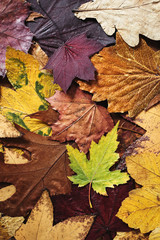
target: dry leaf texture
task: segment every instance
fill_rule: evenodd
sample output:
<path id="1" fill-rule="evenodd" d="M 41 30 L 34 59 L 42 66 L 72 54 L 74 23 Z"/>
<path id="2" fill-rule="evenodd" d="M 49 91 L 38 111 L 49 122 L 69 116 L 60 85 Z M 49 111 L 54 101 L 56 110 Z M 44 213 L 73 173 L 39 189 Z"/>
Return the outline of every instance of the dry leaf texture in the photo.
<path id="1" fill-rule="evenodd" d="M 149 237 L 141 233 L 139 233 L 135 231 L 130 231 L 132 232 L 117 232 L 117 234 L 115 238 L 113 239 L 116 240 L 149 240 Z"/>
<path id="2" fill-rule="evenodd" d="M 108 0 L 94 0 L 96 1 L 91 1 L 81 5 L 79 9 L 77 10 L 75 14 L 78 18 L 82 19 L 91 18 L 95 18 L 100 23 L 106 34 L 111 35 L 115 32 L 115 28 L 117 29 L 126 43 L 133 47 L 139 44 L 139 34 L 144 35 L 154 40 L 160 40 L 160 33 L 159 29 L 160 19 L 160 0 L 155 1 L 151 0 L 118 0 L 114 1 Z"/>
<path id="3" fill-rule="evenodd" d="M 49 190 L 51 195 L 63 193 L 62 194 L 68 193 L 70 190 L 70 182 L 67 177 L 71 173 L 69 166 L 68 167 L 69 161 L 66 154 L 66 148 L 64 144 L 59 144 L 58 142 L 50 141 L 44 137 L 30 132 L 17 126 L 18 129 L 23 133 L 22 137 L 15 139 L 1 139 L 5 147 L 14 147 L 26 150 L 31 157 L 31 161 L 25 164 L 5 164 L 1 159 L 0 166 L 0 182 L 11 183 L 16 187 L 16 191 L 14 195 L 9 199 L 5 201 L 0 203 L 0 208 L 3 213 L 14 216 L 24 215 L 26 213 L 33 207 L 40 195 L 43 189 L 46 188 Z"/>
<path id="4" fill-rule="evenodd" d="M 16 240 L 26 239 L 27 240 L 46 240 L 44 239 L 51 240 L 55 239 L 58 240 L 63 240 L 61 239 L 68 240 L 74 239 L 79 240 L 83 240 L 87 234 L 93 222 L 94 218 L 93 216 L 79 216 L 71 218 L 68 219 L 54 226 L 53 225 L 53 208 L 52 203 L 50 199 L 49 194 L 45 191 L 35 206 L 30 215 L 26 224 L 23 224 L 20 229 L 16 232 Z"/>
<path id="5" fill-rule="evenodd" d="M 58 121 L 52 125 L 52 139 L 57 140 L 61 142 L 65 142 L 67 140 L 75 140 L 79 147 L 81 151 L 88 152 L 90 145 L 92 140 L 98 141 L 103 134 L 111 130 L 113 126 L 113 122 L 108 112 L 104 107 L 96 105 L 91 99 L 91 95 L 85 93 L 75 86 L 72 86 L 68 92 L 68 95 L 63 92 L 57 91 L 55 95 L 46 100 L 51 104 L 52 108 L 58 111 L 60 115 Z"/>
<path id="6" fill-rule="evenodd" d="M 20 136 L 20 132 L 18 132 L 18 130 L 14 127 L 12 123 L 5 118 L 1 113 L 0 115 L 0 138 L 11 137 L 16 137 Z"/>
<path id="7" fill-rule="evenodd" d="M 126 160 L 128 171 L 138 184 L 140 184 L 144 187 L 133 190 L 129 193 L 129 197 L 123 201 L 118 213 L 117 216 L 129 225 L 131 228 L 140 229 L 142 233 L 146 233 L 154 229 L 159 226 L 160 220 L 160 154 L 158 155 L 148 152 L 135 155 L 126 158 Z"/>
<path id="8" fill-rule="evenodd" d="M 128 111 L 130 117 L 135 116 L 145 108 L 146 108 L 149 103 L 160 91 L 160 72 L 159 68 L 160 62 L 160 51 L 156 52 L 149 47 L 147 45 L 143 39 L 137 48 L 130 48 L 117 33 L 117 45 L 109 48 L 104 48 L 101 52 L 93 57 L 92 61 L 98 72 L 97 81 L 91 81 L 87 83 L 80 81 L 78 81 L 81 89 L 93 93 L 93 101 L 102 101 L 107 99 L 109 104 L 108 109 L 111 112 L 123 112 Z"/>
<path id="9" fill-rule="evenodd" d="M 3 0 L 1 1 L 0 2 L 0 53 L 1 57 L 0 64 L 0 75 L 4 76 L 5 72 L 6 46 L 10 46 L 16 49 L 23 50 L 21 51 L 27 52 L 30 47 L 33 34 L 29 31 L 29 28 L 24 25 L 24 22 L 28 15 L 29 11 L 28 5 L 27 3 L 20 0 Z"/>

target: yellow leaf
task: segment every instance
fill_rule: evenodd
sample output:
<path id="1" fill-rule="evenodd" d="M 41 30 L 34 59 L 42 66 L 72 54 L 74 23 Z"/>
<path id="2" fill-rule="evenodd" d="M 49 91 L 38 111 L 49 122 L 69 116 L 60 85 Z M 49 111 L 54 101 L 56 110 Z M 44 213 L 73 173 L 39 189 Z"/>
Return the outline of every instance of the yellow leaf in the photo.
<path id="1" fill-rule="evenodd" d="M 25 164 L 29 162 L 25 157 L 22 156 L 23 152 L 22 150 L 12 149 L 14 148 L 8 149 L 10 148 L 4 148 L 4 163 L 7 164 Z"/>
<path id="2" fill-rule="evenodd" d="M 154 230 L 153 230 L 149 236 L 149 240 L 159 240 L 160 238 L 160 227 L 158 227 Z"/>
<path id="3" fill-rule="evenodd" d="M 115 238 L 113 239 L 116 240 L 148 240 L 149 238 L 148 236 L 141 233 L 137 233 L 136 231 L 133 231 L 129 232 L 117 232 L 117 234 Z"/>
<path id="4" fill-rule="evenodd" d="M 51 132 L 51 128 L 37 119 L 30 118 L 28 115 L 36 112 L 41 110 L 45 110 L 48 108 L 48 104 L 45 99 L 45 97 L 49 97 L 53 95 L 55 91 L 55 89 L 59 89 L 58 85 L 53 84 L 53 79 L 51 75 L 40 72 L 39 68 L 39 64 L 37 60 L 32 56 L 23 52 L 14 50 L 8 46 L 6 56 L 6 63 L 7 75 L 10 82 L 13 85 L 14 89 L 7 88 L 5 87 L 1 87 L 1 98 L 0 102 L 1 108 L 0 112 L 4 115 L 10 120 L 33 132 L 38 133 L 42 135 L 49 135 Z"/>
<path id="5" fill-rule="evenodd" d="M 17 231 L 15 236 L 16 240 L 23 240 L 21 239 L 30 240 L 54 240 L 52 239 L 61 240 L 70 240 L 74 239 L 79 240 L 85 239 L 86 236 L 93 222 L 94 218 L 93 216 L 79 216 L 70 218 L 53 226 L 53 207 L 47 191 L 44 191 L 41 197 L 32 211 L 28 219 L 27 223 L 22 225 L 20 229 Z"/>
<path id="6" fill-rule="evenodd" d="M 160 61 L 160 51 L 156 52 L 154 50 L 147 46 L 146 42 L 142 39 L 141 42 L 137 48 L 130 48 L 122 39 L 119 34 L 117 34 L 116 45 L 112 47 L 107 48 L 103 48 L 101 52 L 97 54 L 92 57 L 92 62 L 97 70 L 97 81 L 93 81 L 87 82 L 83 81 L 78 81 L 81 89 L 93 93 L 93 101 L 99 101 L 108 100 L 108 110 L 111 112 L 124 112 L 128 111 L 130 118 L 136 115 L 148 106 L 149 102 L 160 92 L 160 73 L 159 69 Z"/>
<path id="7" fill-rule="evenodd" d="M 130 156 L 126 158 L 126 162 L 128 171 L 135 181 L 143 186 L 142 188 L 138 188 L 133 190 L 129 193 L 129 197 L 124 200 L 117 214 L 117 216 L 129 225 L 129 227 L 137 229 L 140 228 L 141 233 L 146 233 L 154 229 L 159 226 L 160 222 L 160 154 L 156 155 L 150 152 L 145 152 L 136 155 Z"/>
<path id="8" fill-rule="evenodd" d="M 3 201 L 4 201 L 11 197 L 16 191 L 16 189 L 14 185 L 11 185 L 0 189 L 0 202 Z"/>
<path id="9" fill-rule="evenodd" d="M 0 215 L 0 240 L 7 240 L 14 236 L 16 231 L 17 230 L 18 230 L 24 220 L 24 218 L 22 217 L 11 217 L 7 216 L 1 217 L 1 213 Z"/>
<path id="10" fill-rule="evenodd" d="M 136 118 L 134 122 L 146 130 L 146 133 L 140 138 L 136 141 L 136 146 L 135 151 L 137 152 L 148 151 L 157 152 L 158 154 L 160 147 L 160 135 L 158 134 L 160 131 L 160 104 L 156 105 L 158 106 L 153 107 L 147 111 L 144 111 L 139 114 Z"/>

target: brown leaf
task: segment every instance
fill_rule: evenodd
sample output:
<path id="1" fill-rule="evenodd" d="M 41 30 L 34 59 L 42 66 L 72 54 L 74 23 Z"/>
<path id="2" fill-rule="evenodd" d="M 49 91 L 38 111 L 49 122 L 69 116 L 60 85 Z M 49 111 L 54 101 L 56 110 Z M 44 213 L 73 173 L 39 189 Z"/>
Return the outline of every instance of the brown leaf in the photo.
<path id="1" fill-rule="evenodd" d="M 26 21 L 30 22 L 28 21 L 33 21 L 37 18 L 41 17 L 45 17 L 40 13 L 36 12 L 32 12 L 26 20 Z"/>
<path id="2" fill-rule="evenodd" d="M 115 238 L 113 239 L 116 240 L 149 240 L 149 238 L 147 234 L 143 234 L 138 232 L 139 231 L 133 231 L 129 232 L 117 232 L 117 234 Z"/>
<path id="3" fill-rule="evenodd" d="M 52 203 L 48 194 L 47 191 L 44 191 L 41 197 L 38 202 L 37 202 L 28 219 L 26 223 L 22 225 L 18 231 L 17 230 L 15 238 L 18 240 L 23 240 L 21 239 L 30 240 L 35 240 L 39 239 L 44 240 L 44 239 L 51 240 L 69 240 L 73 239 L 80 240 L 84 240 L 86 236 L 89 231 L 92 224 L 94 220 L 94 216 L 84 215 L 86 216 L 78 216 L 69 218 L 66 220 L 53 226 L 53 208 Z"/>
<path id="4" fill-rule="evenodd" d="M 50 192 L 51 195 L 58 194 L 62 193 L 63 194 L 70 192 L 70 182 L 67 177 L 71 173 L 70 169 L 68 165 L 69 161 L 66 152 L 66 148 L 64 144 L 60 144 L 57 142 L 48 140 L 44 137 L 28 131 L 18 126 L 17 125 L 17 129 L 23 133 L 22 137 L 15 139 L 2 139 L 2 143 L 3 143 L 5 147 L 17 147 L 21 149 L 25 149 L 31 156 L 31 161 L 25 164 L 5 164 L 2 160 L 0 163 L 0 182 L 11 183 L 16 187 L 16 193 L 9 199 L 1 203 L 0 204 L 0 211 L 6 214 L 11 216 L 15 215 L 17 216 L 26 214 L 34 205 L 42 193 L 43 189 L 47 188 Z"/>
<path id="5" fill-rule="evenodd" d="M 147 46 L 144 40 L 142 39 L 138 47 L 134 48 L 129 47 L 122 39 L 117 33 L 117 45 L 109 48 L 104 48 L 100 53 L 95 55 L 92 59 L 92 62 L 96 68 L 98 72 L 97 81 L 90 81 L 89 83 L 78 81 L 80 88 L 94 94 L 92 99 L 95 101 L 102 101 L 107 99 L 109 104 L 108 109 L 111 112 L 124 112 L 128 111 L 130 118 L 136 115 L 148 106 L 149 102 L 158 94 L 160 93 L 160 72 L 159 68 L 160 62 L 160 51 L 155 52 L 154 50 Z"/>
<path id="6" fill-rule="evenodd" d="M 87 153 L 90 146 L 92 140 L 97 142 L 101 137 L 105 133 L 109 131 L 113 128 L 113 122 L 107 110 L 103 107 L 95 104 L 91 99 L 91 95 L 86 93 L 85 93 L 75 86 L 74 86 L 68 91 L 68 95 L 60 91 L 56 91 L 55 95 L 46 99 L 51 105 L 53 109 L 58 110 L 60 115 L 58 121 L 52 125 L 53 134 L 51 138 L 58 141 L 63 142 L 71 140 L 75 140 L 79 147 L 81 151 Z"/>
<path id="7" fill-rule="evenodd" d="M 59 112 L 55 111 L 49 106 L 49 108 L 47 110 L 43 111 L 39 111 L 35 113 L 28 115 L 30 118 L 34 118 L 38 119 L 44 123 L 48 124 L 49 126 L 54 124 L 58 119 L 59 114 L 57 113 Z"/>

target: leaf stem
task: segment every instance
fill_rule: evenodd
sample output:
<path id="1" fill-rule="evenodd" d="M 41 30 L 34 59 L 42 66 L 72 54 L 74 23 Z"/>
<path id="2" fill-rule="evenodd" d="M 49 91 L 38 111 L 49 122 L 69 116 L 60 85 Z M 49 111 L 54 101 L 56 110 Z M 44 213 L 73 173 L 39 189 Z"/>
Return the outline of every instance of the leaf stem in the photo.
<path id="1" fill-rule="evenodd" d="M 91 201 L 91 190 L 92 182 L 90 182 L 89 185 L 89 191 L 88 196 L 89 204 L 90 208 L 93 208 Z"/>
<path id="2" fill-rule="evenodd" d="M 133 132 L 142 136 L 143 134 L 139 132 L 138 132 L 135 130 L 130 129 L 123 127 L 119 126 L 118 129 L 126 130 L 129 131 Z"/>

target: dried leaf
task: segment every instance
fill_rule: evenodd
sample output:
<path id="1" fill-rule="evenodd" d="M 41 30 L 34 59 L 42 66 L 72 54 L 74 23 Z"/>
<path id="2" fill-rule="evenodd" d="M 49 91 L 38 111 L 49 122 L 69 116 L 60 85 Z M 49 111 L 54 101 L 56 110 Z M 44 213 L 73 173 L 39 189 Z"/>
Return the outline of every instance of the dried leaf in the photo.
<path id="1" fill-rule="evenodd" d="M 16 190 L 15 186 L 11 185 L 8 186 L 0 189 L 0 202 L 4 201 L 11 197 L 11 196 L 15 194 Z"/>
<path id="2" fill-rule="evenodd" d="M 154 230 L 153 230 L 149 236 L 149 240 L 159 240 L 160 238 L 160 227 L 158 227 Z"/>
<path id="3" fill-rule="evenodd" d="M 21 153 L 15 149 L 4 148 L 4 163 L 7 164 L 25 164 L 29 162 L 27 158 L 26 160 L 25 156 L 24 158 L 22 154 L 23 154 L 23 150 Z"/>
<path id="4" fill-rule="evenodd" d="M 108 112 L 104 107 L 96 105 L 91 99 L 91 95 L 83 92 L 78 88 L 76 86 L 72 86 L 68 92 L 68 94 L 58 91 L 57 90 L 55 95 L 46 100 L 51 104 L 52 108 L 58 111 L 60 115 L 58 121 L 52 125 L 52 139 L 57 140 L 61 142 L 65 142 L 67 140 L 75 140 L 79 147 L 81 151 L 88 152 L 92 140 L 97 142 L 103 134 L 111 130 L 113 126 L 113 122 Z"/>
<path id="5" fill-rule="evenodd" d="M 48 64 L 44 67 L 47 69 L 53 69 L 53 74 L 55 83 L 59 84 L 62 89 L 66 92 L 71 84 L 74 78 L 77 77 L 84 80 L 88 81 L 89 80 L 95 80 L 95 72 L 96 70 L 90 60 L 89 57 L 99 51 L 103 48 L 103 45 L 96 41 L 92 39 L 88 39 L 85 34 L 81 34 L 73 37 L 66 42 L 60 47 L 54 53 L 49 59 Z"/>
<path id="6" fill-rule="evenodd" d="M 84 240 L 94 220 L 94 217 L 85 215 L 86 216 L 78 216 L 71 218 L 68 219 L 54 226 L 52 226 L 53 222 L 53 208 L 52 203 L 49 197 L 49 194 L 45 191 L 37 203 L 32 211 L 26 224 L 23 224 L 21 228 L 17 231 L 15 236 L 16 240 L 21 240 L 22 238 L 28 240 L 32 239 L 33 240 L 41 239 L 42 240 L 46 239 L 49 240 L 55 239 L 60 240 L 62 239 L 67 240 L 73 239 L 80 240 Z"/>
<path id="7" fill-rule="evenodd" d="M 71 173 L 69 166 L 68 167 L 69 161 L 66 154 L 66 148 L 64 144 L 60 144 L 57 142 L 48 140 L 44 137 L 28 131 L 24 129 L 17 125 L 18 130 L 23 133 L 22 137 L 15 139 L 2 139 L 2 143 L 3 143 L 5 147 L 11 147 L 23 149 L 27 151 L 31 159 L 28 163 L 24 164 L 6 164 L 1 161 L 0 164 L 0 182 L 11 183 L 16 187 L 16 191 L 14 195 L 9 199 L 5 201 L 0 203 L 0 208 L 1 212 L 11 216 L 17 216 L 26 214 L 33 207 L 37 200 L 40 196 L 44 188 L 48 189 L 51 195 L 58 194 L 64 194 L 70 192 L 70 182 L 67 177 Z"/>
<path id="8" fill-rule="evenodd" d="M 33 21 L 37 18 L 41 17 L 45 17 L 43 15 L 37 12 L 32 12 L 26 20 L 26 21 L 30 22 L 28 21 Z"/>
<path id="9" fill-rule="evenodd" d="M 36 112 L 40 110 L 45 110 L 48 108 L 48 104 L 44 98 L 52 96 L 55 92 L 55 89 L 59 89 L 58 85 L 52 83 L 53 79 L 50 74 L 45 74 L 39 71 L 39 65 L 38 61 L 33 58 L 33 56 L 24 53 L 20 51 L 17 51 L 11 48 L 7 49 L 6 61 L 7 75 L 10 82 L 13 85 L 14 89 L 3 87 L 1 87 L 1 97 L 0 102 L 1 108 L 0 110 L 2 114 L 6 116 L 9 120 L 14 122 L 31 131 L 38 133 L 42 135 L 49 135 L 51 132 L 51 128 L 37 119 L 31 119 L 28 115 Z"/>
<path id="10" fill-rule="evenodd" d="M 146 151 L 143 153 L 131 156 L 126 158 L 126 160 L 128 171 L 138 184 L 140 184 L 144 187 L 133 190 L 129 193 L 129 197 L 125 199 L 122 203 L 122 205 L 119 210 L 117 216 L 125 222 L 131 227 L 136 229 L 140 228 L 142 233 L 146 233 L 154 229 L 159 226 L 160 220 L 160 166 L 160 154 L 158 155 Z"/>
<path id="11" fill-rule="evenodd" d="M 24 218 L 22 217 L 13 217 L 3 216 L 2 218 L 0 213 L 0 240 L 7 240 L 14 236 L 17 229 L 18 230 L 19 228 L 22 224 L 24 220 Z"/>
<path id="12" fill-rule="evenodd" d="M 0 115 L 0 138 L 11 137 L 16 137 L 20 136 L 20 132 L 15 128 L 11 122 L 6 119 L 6 117 L 4 117 L 1 113 Z"/>
<path id="13" fill-rule="evenodd" d="M 113 239 L 116 240 L 148 240 L 149 238 L 148 236 L 141 233 L 137 233 L 136 231 L 133 231 L 129 232 L 117 232 L 117 234 L 115 238 Z"/>
<path id="14" fill-rule="evenodd" d="M 30 47 L 33 34 L 29 31 L 29 28 L 24 25 L 24 22 L 28 15 L 29 11 L 28 4 L 25 2 L 20 1 L 22 0 L 3 0 L 1 1 L 0 2 L 0 51 L 1 55 L 0 66 L 0 75 L 5 75 L 5 67 L 6 51 L 6 47 L 9 46 L 13 47 L 18 50 L 18 49 L 23 51 L 26 52 L 28 51 Z"/>
<path id="15" fill-rule="evenodd" d="M 146 129 L 146 133 L 139 139 L 137 140 L 135 145 L 132 147 L 134 147 L 133 150 L 135 153 L 140 152 L 146 151 L 151 151 L 157 153 L 159 153 L 160 145 L 160 138 L 158 133 L 160 132 L 160 104 L 150 109 L 146 112 L 146 111 L 141 112 L 136 118 L 134 122 L 145 129 Z"/>
<path id="16" fill-rule="evenodd" d="M 102 101 L 107 99 L 109 104 L 108 108 L 109 112 L 124 112 L 128 111 L 131 118 L 136 115 L 148 106 L 149 102 L 158 94 L 160 93 L 160 83 L 159 79 L 160 73 L 159 67 L 160 63 L 160 51 L 156 52 L 149 47 L 142 38 L 140 45 L 136 48 L 131 48 L 123 41 L 121 37 L 117 33 L 117 42 L 116 46 L 108 48 L 104 48 L 101 52 L 93 57 L 92 60 L 93 63 L 98 72 L 97 81 L 92 81 L 88 83 L 84 82 L 78 81 L 82 90 L 88 91 L 93 94 L 93 101 Z"/>
<path id="17" fill-rule="evenodd" d="M 89 192 L 91 187 L 98 193 L 103 195 L 107 195 L 106 188 L 107 187 L 113 188 L 115 184 L 116 185 L 126 183 L 129 179 L 128 173 L 123 173 L 118 170 L 114 171 L 109 170 L 114 164 L 118 159 L 119 155 L 115 152 L 117 148 L 118 144 L 117 140 L 117 133 L 118 123 L 106 136 L 102 136 L 102 137 L 97 145 L 93 140 L 90 148 L 90 158 L 89 162 L 86 156 L 82 151 L 81 153 L 76 149 L 68 145 L 67 146 L 68 153 L 70 161 L 70 167 L 77 175 L 70 176 L 69 179 L 75 184 L 79 184 L 79 188 L 89 184 Z M 90 195 L 89 197 L 89 203 L 90 201 Z"/>
<path id="18" fill-rule="evenodd" d="M 133 47 L 139 44 L 139 34 L 144 35 L 154 40 L 160 40 L 159 24 L 160 16 L 160 0 L 155 1 L 145 0 L 118 0 L 114 1 L 106 0 L 94 0 L 81 5 L 78 10 L 75 10 L 75 14 L 78 18 L 83 19 L 90 18 L 94 18 L 100 23 L 106 34 L 111 35 L 115 32 L 116 28 L 126 43 Z"/>

